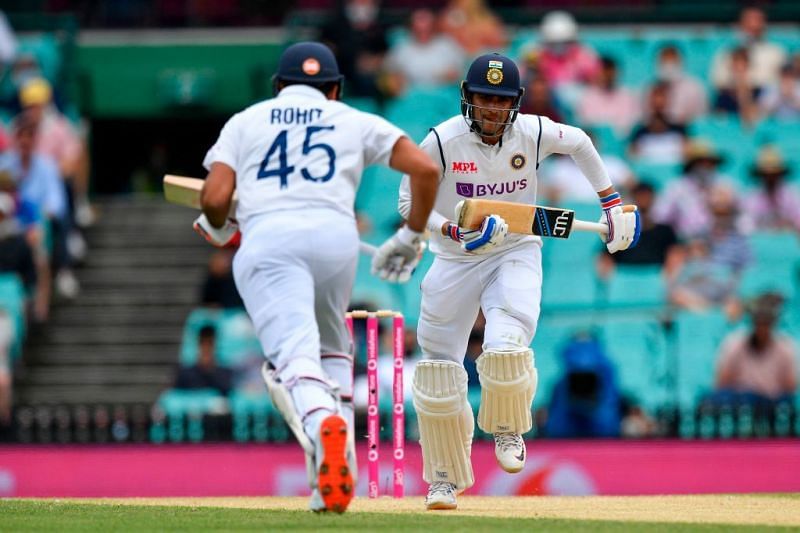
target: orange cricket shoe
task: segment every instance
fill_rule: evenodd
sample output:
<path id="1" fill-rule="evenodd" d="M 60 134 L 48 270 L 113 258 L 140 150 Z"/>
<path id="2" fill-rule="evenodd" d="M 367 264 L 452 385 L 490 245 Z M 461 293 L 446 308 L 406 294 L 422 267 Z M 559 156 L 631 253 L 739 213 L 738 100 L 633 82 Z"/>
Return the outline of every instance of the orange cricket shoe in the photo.
<path id="1" fill-rule="evenodd" d="M 317 487 L 325 505 L 325 510 L 342 513 L 346 510 L 354 494 L 353 477 L 347 459 L 347 425 L 345 419 L 339 415 L 333 414 L 323 420 L 320 427 L 320 437 L 318 453 L 322 452 L 322 459 L 319 463 Z"/>

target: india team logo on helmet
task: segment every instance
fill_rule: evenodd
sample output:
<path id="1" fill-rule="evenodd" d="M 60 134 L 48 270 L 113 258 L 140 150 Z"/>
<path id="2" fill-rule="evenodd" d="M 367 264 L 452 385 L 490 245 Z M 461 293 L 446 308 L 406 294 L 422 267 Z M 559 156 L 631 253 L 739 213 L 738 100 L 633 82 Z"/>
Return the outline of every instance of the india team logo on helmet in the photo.
<path id="1" fill-rule="evenodd" d="M 470 66 L 466 76 L 461 85 L 461 102 L 462 114 L 472 130 L 480 135 L 498 137 L 516 120 L 524 91 L 521 85 L 519 71 L 514 61 L 507 57 L 497 53 L 492 53 L 479 56 Z M 472 102 L 472 97 L 475 93 L 492 96 L 511 97 L 513 101 L 507 119 L 497 123 L 501 127 L 496 129 L 496 133 L 492 135 L 486 135 L 483 131 L 483 120 L 476 120 L 473 111 L 476 107 Z"/>
<path id="2" fill-rule="evenodd" d="M 502 61 L 494 60 L 490 60 L 488 63 L 488 69 L 486 77 L 490 84 L 495 85 L 499 85 L 503 80 L 503 75 L 502 71 L 503 65 Z"/>

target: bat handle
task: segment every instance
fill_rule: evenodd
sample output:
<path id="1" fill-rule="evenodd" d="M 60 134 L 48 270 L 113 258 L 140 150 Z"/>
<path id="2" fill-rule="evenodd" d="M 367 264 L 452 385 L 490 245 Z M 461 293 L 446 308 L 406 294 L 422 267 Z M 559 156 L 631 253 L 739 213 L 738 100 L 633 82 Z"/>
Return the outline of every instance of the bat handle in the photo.
<path id="1" fill-rule="evenodd" d="M 365 242 L 361 241 L 359 245 L 359 248 L 360 252 L 364 254 L 369 256 L 373 256 L 377 250 L 377 247 L 374 246 Z"/>
<path id="2" fill-rule="evenodd" d="M 572 230 L 577 231 L 582 231 L 593 232 L 598 233 L 604 236 L 608 234 L 608 228 L 607 224 L 598 222 L 590 222 L 576 219 L 573 223 Z"/>

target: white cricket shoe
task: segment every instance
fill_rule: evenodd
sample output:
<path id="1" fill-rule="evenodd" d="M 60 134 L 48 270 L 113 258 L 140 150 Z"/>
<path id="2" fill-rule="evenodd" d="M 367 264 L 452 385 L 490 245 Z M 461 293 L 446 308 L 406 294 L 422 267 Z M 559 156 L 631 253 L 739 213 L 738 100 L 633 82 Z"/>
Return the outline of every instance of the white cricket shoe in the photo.
<path id="1" fill-rule="evenodd" d="M 322 498 L 318 489 L 314 488 L 312 491 L 311 497 L 309 503 L 309 509 L 314 512 L 323 512 L 327 511 L 325 503 Z"/>
<path id="2" fill-rule="evenodd" d="M 428 510 L 452 510 L 457 508 L 457 503 L 456 498 L 457 490 L 454 484 L 447 482 L 437 481 L 430 485 L 427 496 L 425 500 L 425 505 Z"/>
<path id="3" fill-rule="evenodd" d="M 525 465 L 526 453 L 526 447 L 521 435 L 516 433 L 494 433 L 495 447 L 495 454 L 498 462 L 502 469 L 509 473 L 517 473 L 521 471 Z"/>

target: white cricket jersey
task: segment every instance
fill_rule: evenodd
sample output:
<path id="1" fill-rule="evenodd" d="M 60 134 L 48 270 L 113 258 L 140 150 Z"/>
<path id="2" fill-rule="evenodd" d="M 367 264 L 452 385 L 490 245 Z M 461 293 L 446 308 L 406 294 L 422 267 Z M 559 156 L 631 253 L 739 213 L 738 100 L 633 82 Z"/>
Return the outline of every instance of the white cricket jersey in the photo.
<path id="1" fill-rule="evenodd" d="M 314 209 L 330 209 L 354 218 L 354 201 L 364 168 L 373 164 L 388 164 L 394 144 L 406 133 L 380 117 L 354 109 L 341 102 L 328 100 L 321 91 L 305 85 L 292 85 L 281 90 L 277 97 L 253 105 L 230 118 L 223 128 L 216 142 L 207 153 L 203 163 L 208 170 L 214 162 L 222 162 L 235 170 L 238 201 L 236 216 L 243 233 L 258 216 L 278 211 Z"/>
<path id="2" fill-rule="evenodd" d="M 467 198 L 481 198 L 529 204 L 535 204 L 537 195 L 537 163 L 552 153 L 570 154 L 596 191 L 602 191 L 612 185 L 599 156 L 587 135 L 580 129 L 554 122 L 546 117 L 521 114 L 496 145 L 486 145 L 477 134 L 471 131 L 461 115 L 457 115 L 435 127 L 421 143 L 421 147 L 442 169 L 436 201 L 428 225 L 431 235 L 431 251 L 445 258 L 466 261 L 479 261 L 483 256 L 465 253 L 458 243 L 441 235 L 441 226 L 447 220 L 453 220 L 456 203 Z M 407 219 L 410 209 L 410 192 L 408 175 L 404 177 L 400 187 L 399 212 Z M 509 234 L 502 245 L 496 248 L 495 252 L 507 249 L 525 241 L 541 240 L 534 236 Z"/>

